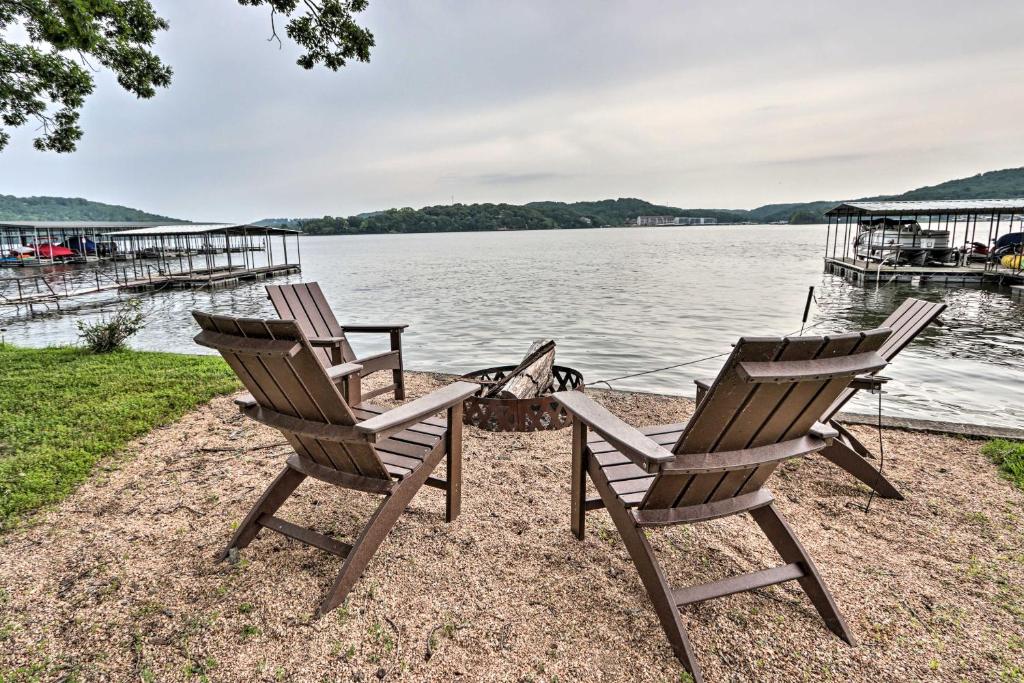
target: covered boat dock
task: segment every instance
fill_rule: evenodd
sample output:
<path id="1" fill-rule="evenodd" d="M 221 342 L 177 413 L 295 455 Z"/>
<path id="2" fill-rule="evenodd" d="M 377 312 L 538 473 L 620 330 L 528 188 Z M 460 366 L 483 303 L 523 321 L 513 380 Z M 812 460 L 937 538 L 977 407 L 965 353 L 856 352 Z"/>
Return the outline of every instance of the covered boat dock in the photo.
<path id="1" fill-rule="evenodd" d="M 105 236 L 117 245 L 118 252 L 127 255 L 127 262 L 119 268 L 118 279 L 123 288 L 133 291 L 171 287 L 182 288 L 206 288 L 230 286 L 246 280 L 255 280 L 301 272 L 300 232 L 292 229 L 244 224 L 172 224 L 146 227 L 110 233 Z"/>
<path id="2" fill-rule="evenodd" d="M 93 255 L 61 257 L 56 249 L 44 251 L 52 258 L 37 258 L 36 254 L 15 258 L 23 269 L 16 277 L 0 277 L 0 307 L 10 306 L 34 314 L 36 310 L 61 310 L 63 301 L 109 292 L 141 292 L 177 288 L 209 289 L 233 286 L 242 282 L 293 274 L 301 272 L 300 232 L 292 229 L 244 224 L 198 224 L 52 223 L 0 223 L 0 244 L 19 254 L 12 245 L 58 244 L 78 237 L 87 252 L 90 244 L 103 246 Z"/>
<path id="3" fill-rule="evenodd" d="M 978 200 L 890 201 L 853 201 L 840 204 L 826 213 L 828 224 L 824 260 L 825 272 L 837 275 L 857 284 L 898 281 L 953 285 L 989 284 L 1024 285 L 1024 199 L 985 199 Z"/>
<path id="4" fill-rule="evenodd" d="M 115 244 L 106 237 L 107 233 L 158 226 L 160 222 L 60 221 L 0 221 L 0 266 L 17 267 L 45 266 L 61 263 L 84 263 L 114 260 L 118 255 Z"/>

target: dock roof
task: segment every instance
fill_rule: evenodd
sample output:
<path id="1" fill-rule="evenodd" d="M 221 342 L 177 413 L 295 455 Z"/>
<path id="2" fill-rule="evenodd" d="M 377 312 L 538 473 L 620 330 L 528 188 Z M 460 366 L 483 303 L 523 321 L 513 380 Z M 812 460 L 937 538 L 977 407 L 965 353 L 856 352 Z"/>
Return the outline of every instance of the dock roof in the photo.
<path id="1" fill-rule="evenodd" d="M 122 221 L 10 221 L 0 220 L 0 231 L 19 232 L 30 230 L 62 232 L 82 232 L 118 236 L 165 236 L 207 234 L 291 235 L 300 234 L 299 230 L 257 225 L 229 223 L 176 223 L 165 221 L 134 222 Z"/>
<path id="2" fill-rule="evenodd" d="M 0 228 L 15 229 L 61 230 L 82 229 L 111 231 L 149 227 L 163 225 L 169 225 L 170 221 L 151 221 L 147 222 L 133 221 L 94 221 L 90 220 L 70 221 L 22 220 L 0 220 Z"/>
<path id="3" fill-rule="evenodd" d="M 244 224 L 218 223 L 209 223 L 205 224 L 172 224 L 154 225 L 108 233 L 114 237 L 129 237 L 176 236 L 206 234 L 255 235 L 298 235 L 301 231 L 285 228 Z"/>
<path id="4" fill-rule="evenodd" d="M 858 201 L 844 202 L 826 212 L 825 216 L 844 216 L 848 215 L 867 216 L 891 216 L 988 215 L 1024 213 L 1024 199 L 1012 199 L 937 200 L 917 201 Z"/>

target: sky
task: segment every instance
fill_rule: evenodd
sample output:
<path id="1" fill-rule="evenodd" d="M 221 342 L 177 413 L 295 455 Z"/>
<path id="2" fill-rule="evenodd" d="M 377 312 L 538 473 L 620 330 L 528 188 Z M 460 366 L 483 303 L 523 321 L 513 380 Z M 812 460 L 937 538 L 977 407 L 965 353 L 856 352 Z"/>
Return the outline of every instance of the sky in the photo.
<path id="1" fill-rule="evenodd" d="M 359 19 L 377 39 L 369 64 L 353 63 L 336 73 L 323 69 L 307 72 L 293 63 L 300 51 L 285 38 L 283 49 L 269 41 L 269 12 L 227 0 L 153 0 L 172 28 L 159 36 L 155 51 L 175 70 L 174 83 L 151 100 L 135 100 L 103 72 L 81 115 L 86 135 L 73 155 L 35 152 L 30 128 L 16 130 L 9 148 L 0 154 L 0 194 L 77 196 L 192 220 L 248 221 L 269 217 L 341 216 L 387 208 L 462 202 L 575 201 L 632 196 L 683 208 L 749 208 L 768 203 L 852 198 L 906 190 L 990 170 L 1024 165 L 1024 4 L 1017 0 L 865 0 L 854 3 L 801 0 L 516 0 L 373 0 Z"/>

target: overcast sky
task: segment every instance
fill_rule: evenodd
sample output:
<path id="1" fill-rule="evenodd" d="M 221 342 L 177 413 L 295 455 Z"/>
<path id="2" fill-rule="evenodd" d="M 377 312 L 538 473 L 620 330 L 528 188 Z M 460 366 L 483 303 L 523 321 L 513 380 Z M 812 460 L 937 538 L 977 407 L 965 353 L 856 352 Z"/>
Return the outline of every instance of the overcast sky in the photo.
<path id="1" fill-rule="evenodd" d="M 755 1 L 637 0 L 479 0 L 373 0 L 360 20 L 374 32 L 377 41 L 370 64 L 353 64 L 339 72 L 305 72 L 294 64 L 296 48 L 268 43 L 269 14 L 229 0 L 154 0 L 172 28 L 160 36 L 156 50 L 176 70 L 173 85 L 150 101 L 136 101 L 102 73 L 82 116 L 86 134 L 75 154 L 38 153 L 31 148 L 31 130 L 20 130 L 0 158 L 0 194 L 79 196 L 193 220 L 254 220 L 262 217 L 344 215 L 390 207 L 459 202 L 599 199 L 632 196 L 681 207 L 747 208 L 773 202 L 847 198 L 899 191 L 988 170 L 1024 165 L 1024 4 L 1018 0 Z"/>

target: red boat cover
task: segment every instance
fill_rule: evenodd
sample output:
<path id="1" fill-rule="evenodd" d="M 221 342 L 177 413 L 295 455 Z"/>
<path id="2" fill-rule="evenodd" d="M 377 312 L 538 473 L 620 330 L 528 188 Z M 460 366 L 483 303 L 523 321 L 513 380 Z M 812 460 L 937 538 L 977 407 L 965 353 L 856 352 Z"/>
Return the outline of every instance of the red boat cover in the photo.
<path id="1" fill-rule="evenodd" d="M 38 246 L 36 249 L 36 255 L 40 258 L 56 258 L 72 256 L 76 255 L 76 252 L 68 248 L 57 245 L 44 244 Z"/>

